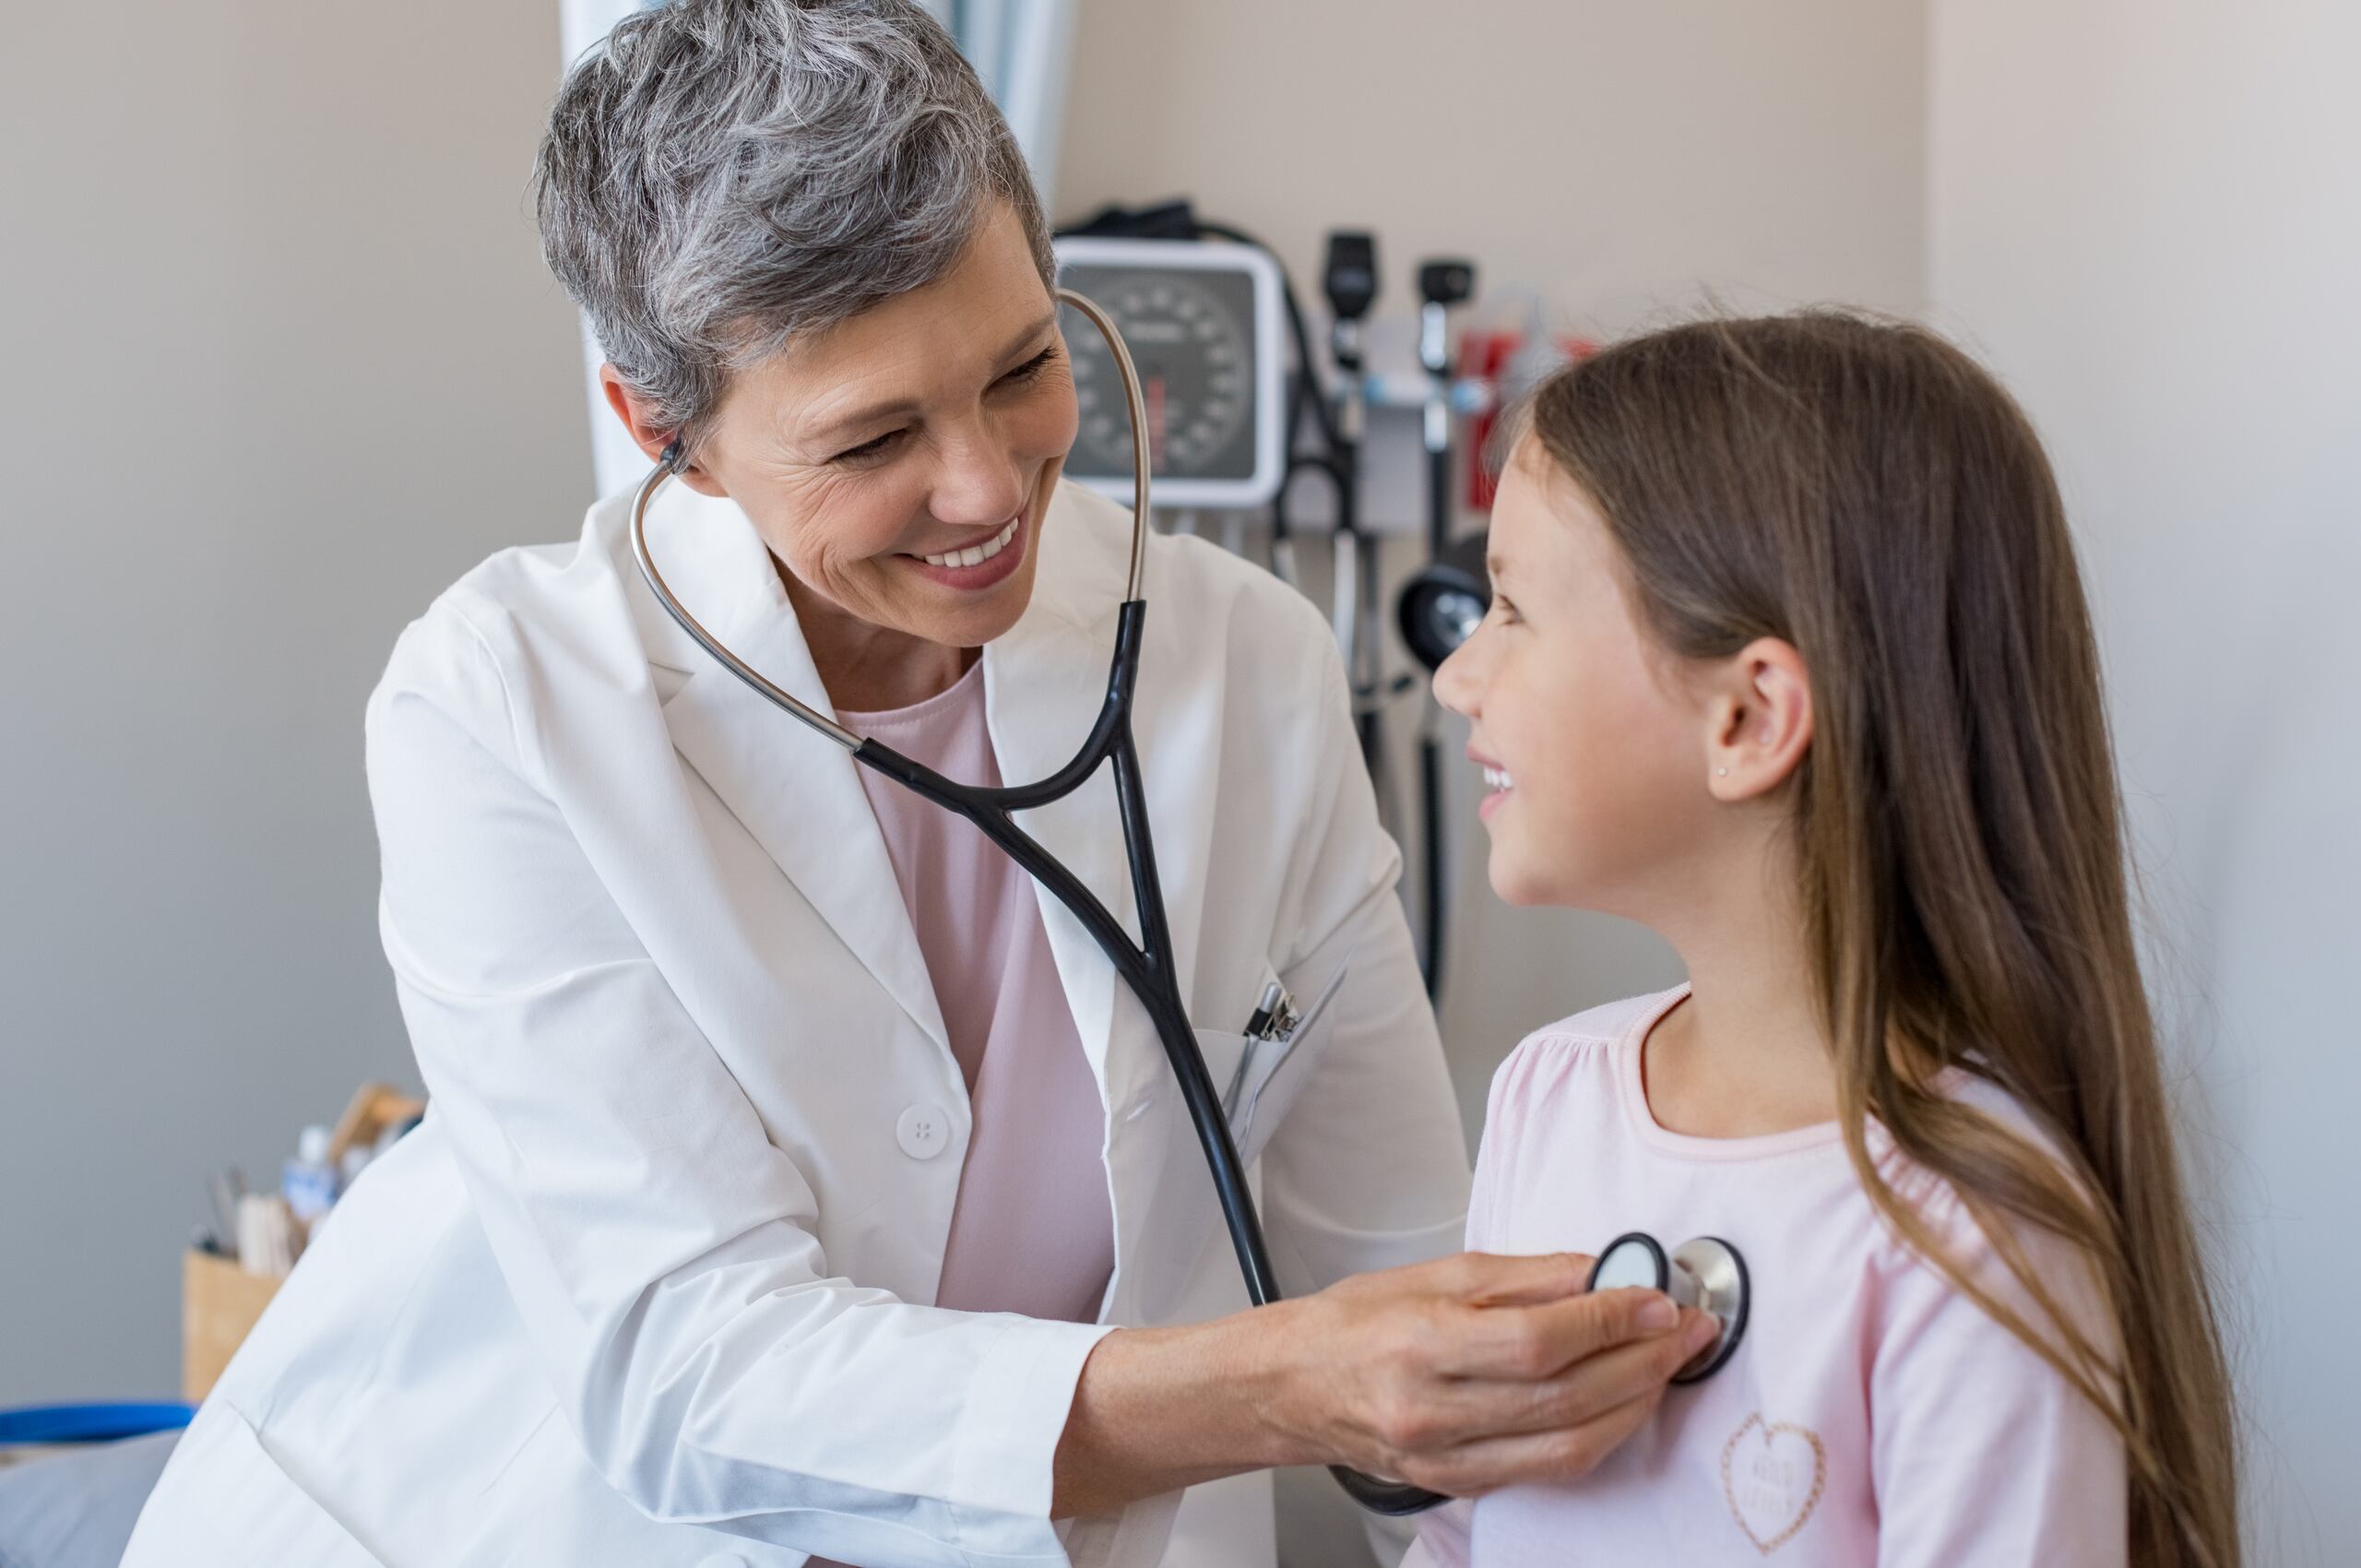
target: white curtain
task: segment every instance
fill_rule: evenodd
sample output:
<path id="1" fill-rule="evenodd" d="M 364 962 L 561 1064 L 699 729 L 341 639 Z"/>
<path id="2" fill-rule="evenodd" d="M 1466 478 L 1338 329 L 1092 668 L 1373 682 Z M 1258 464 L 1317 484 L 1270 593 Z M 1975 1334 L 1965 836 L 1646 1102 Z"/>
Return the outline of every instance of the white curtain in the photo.
<path id="1" fill-rule="evenodd" d="M 952 31 L 1004 113 L 1030 166 L 1045 207 L 1054 210 L 1054 183 L 1078 0 L 919 0 Z M 595 374 L 603 358 L 586 321 L 583 334 L 595 473 L 599 493 L 607 495 L 642 478 L 648 465 L 605 402 Z M 559 0 L 563 57 L 568 66 L 625 16 L 643 6 L 639 0 Z"/>
<path id="2" fill-rule="evenodd" d="M 596 375 L 603 358 L 586 315 L 581 323 L 595 485 L 599 495 L 608 495 L 644 477 L 649 464 L 607 404 Z M 569 68 L 581 54 L 604 37 L 619 20 L 641 6 L 635 0 L 560 0 L 562 68 Z"/>
<path id="3" fill-rule="evenodd" d="M 949 28 L 1003 111 L 1027 160 L 1045 207 L 1054 210 L 1054 183 L 1078 0 L 921 0 Z"/>

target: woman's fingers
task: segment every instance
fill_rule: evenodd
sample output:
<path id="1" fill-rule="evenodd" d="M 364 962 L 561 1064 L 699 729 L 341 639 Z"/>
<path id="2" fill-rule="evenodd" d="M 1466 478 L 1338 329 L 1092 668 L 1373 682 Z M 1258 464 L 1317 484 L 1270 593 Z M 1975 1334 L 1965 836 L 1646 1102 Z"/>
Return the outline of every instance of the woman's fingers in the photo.
<path id="1" fill-rule="evenodd" d="M 1435 1266 L 1447 1272 L 1446 1288 L 1470 1306 L 1526 1305 L 1564 1299 L 1584 1293 L 1596 1259 L 1582 1253 L 1508 1255 L 1470 1253 L 1440 1261 Z"/>
<path id="2" fill-rule="evenodd" d="M 1459 1314 L 1448 1359 L 1437 1370 L 1453 1376 L 1531 1382 L 1548 1378 L 1573 1363 L 1621 1345 L 1667 1336 L 1679 1327 L 1678 1310 L 1667 1297 L 1647 1289 L 1626 1288 L 1533 1302 L 1473 1307 Z"/>
<path id="3" fill-rule="evenodd" d="M 1573 1253 L 1517 1257 L 1465 1254 L 1344 1281 L 1302 1301 L 1263 1310 L 1265 1335 L 1263 1356 L 1276 1392 L 1261 1406 L 1279 1450 L 1418 1479 L 1415 1467 L 1458 1453 L 1460 1462 L 1506 1467 L 1488 1485 L 1505 1484 L 1514 1464 L 1542 1474 L 1578 1474 L 1585 1455 L 1605 1452 L 1643 1417 L 1672 1374 L 1715 1335 L 1712 1321 L 1647 1289 L 1586 1290 L 1591 1261 Z"/>
<path id="4" fill-rule="evenodd" d="M 1407 1402 L 1389 1437 L 1410 1451 L 1442 1450 L 1490 1436 L 1517 1437 L 1570 1430 L 1661 1391 L 1672 1375 L 1718 1336 L 1718 1324 L 1710 1316 L 1691 1310 L 1680 1314 L 1678 1331 L 1647 1336 L 1590 1354 L 1541 1379 L 1452 1379 L 1440 1381 Z"/>
<path id="5" fill-rule="evenodd" d="M 1417 1456 L 1404 1465 L 1405 1479 L 1419 1486 L 1458 1497 L 1477 1496 L 1508 1485 L 1568 1481 L 1585 1476 L 1654 1414 L 1665 1395 L 1662 1384 L 1643 1394 L 1600 1412 L 1578 1425 L 1532 1433 L 1488 1437 Z"/>

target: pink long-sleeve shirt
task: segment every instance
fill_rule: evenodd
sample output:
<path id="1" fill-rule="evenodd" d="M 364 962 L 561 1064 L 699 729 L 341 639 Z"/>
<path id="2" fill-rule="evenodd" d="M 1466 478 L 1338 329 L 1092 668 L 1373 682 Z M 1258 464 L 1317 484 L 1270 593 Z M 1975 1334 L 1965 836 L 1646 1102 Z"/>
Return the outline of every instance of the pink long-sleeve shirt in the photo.
<path id="1" fill-rule="evenodd" d="M 1762 1137 L 1712 1140 L 1670 1133 L 1655 1121 L 1645 1094 L 1642 1050 L 1649 1029 L 1687 995 L 1684 990 L 1606 1006 L 1542 1030 L 1521 1044 L 1495 1076 L 1466 1234 L 1471 1250 L 1512 1253 L 1596 1252 L 1625 1230 L 1647 1230 L 1669 1249 L 1696 1235 L 1720 1236 L 1739 1247 L 1751 1275 L 1750 1321 L 1734 1358 L 1703 1384 L 1672 1387 L 1653 1420 L 1579 1483 L 1511 1488 L 1429 1515 L 1406 1568 L 1655 1563 L 1694 1565 L 1788 1562 L 1820 1568 L 2120 1568 L 2128 1556 L 2125 1454 L 2111 1426 L 2063 1378 L 1892 1234 L 1860 1188 L 1833 1123 Z M 1952 1250 L 2013 1306 L 2042 1321 L 1949 1186 L 1904 1160 L 1874 1125 L 1869 1144 L 1882 1170 Z M 2027 1232 L 2019 1238 L 2051 1290 L 2110 1356 L 2088 1266 L 2060 1241 Z M 2001 1090 L 1960 1074 L 1947 1091 L 2040 1142 L 2026 1113 Z"/>

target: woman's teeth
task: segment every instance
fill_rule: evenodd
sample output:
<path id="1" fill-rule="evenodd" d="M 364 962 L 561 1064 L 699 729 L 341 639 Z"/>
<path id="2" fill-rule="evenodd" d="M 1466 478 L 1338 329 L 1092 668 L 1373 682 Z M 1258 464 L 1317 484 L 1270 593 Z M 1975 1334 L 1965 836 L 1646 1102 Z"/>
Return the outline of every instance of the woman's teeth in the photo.
<path id="1" fill-rule="evenodd" d="M 1495 791 L 1508 791 L 1513 788 L 1513 778 L 1506 769 L 1487 766 L 1481 770 L 1487 786 Z"/>
<path id="2" fill-rule="evenodd" d="M 981 545 L 963 550 L 919 556 L 924 563 L 941 567 L 972 566 L 993 558 L 1013 540 L 1022 519 L 1022 515 L 1007 523 L 1001 531 Z"/>

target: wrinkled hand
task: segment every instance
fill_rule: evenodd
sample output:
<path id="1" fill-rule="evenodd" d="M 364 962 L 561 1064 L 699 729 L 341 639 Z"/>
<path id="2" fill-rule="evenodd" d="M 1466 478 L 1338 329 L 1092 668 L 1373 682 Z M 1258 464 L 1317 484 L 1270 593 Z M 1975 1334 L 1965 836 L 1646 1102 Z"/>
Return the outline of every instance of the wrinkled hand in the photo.
<path id="1" fill-rule="evenodd" d="M 1350 1278 L 1320 1292 L 1264 1310 L 1287 1318 L 1268 1324 L 1274 1394 L 1264 1416 L 1290 1438 L 1296 1462 L 1338 1463 L 1454 1496 L 1472 1496 L 1513 1483 L 1570 1479 L 1587 1473 L 1653 1414 L 1671 1376 L 1716 1337 L 1715 1320 L 1644 1289 L 1584 1291 L 1593 1260 L 1579 1253 L 1523 1257 L 1466 1254 Z"/>

